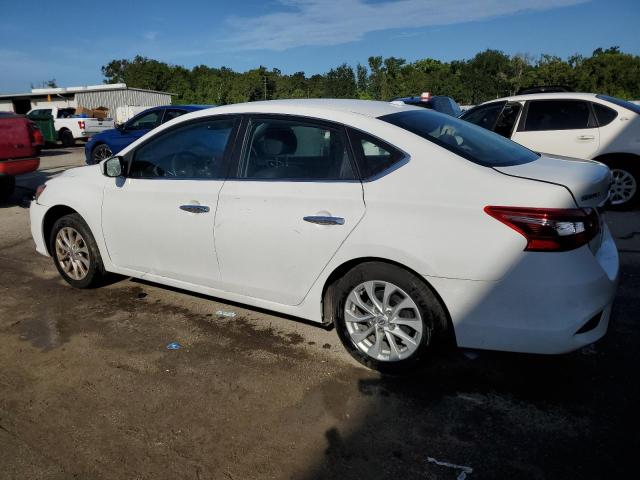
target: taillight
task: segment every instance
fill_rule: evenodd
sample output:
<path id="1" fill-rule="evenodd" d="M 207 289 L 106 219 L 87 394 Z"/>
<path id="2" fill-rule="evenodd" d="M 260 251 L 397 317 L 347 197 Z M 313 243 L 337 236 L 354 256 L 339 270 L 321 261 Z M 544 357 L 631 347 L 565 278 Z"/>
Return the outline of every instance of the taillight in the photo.
<path id="1" fill-rule="evenodd" d="M 527 241 L 526 251 L 566 251 L 575 249 L 587 243 L 599 233 L 599 220 L 596 210 L 591 208 L 577 209 L 532 208 L 497 206 L 488 206 L 484 208 L 485 212 L 524 236 Z"/>
<path id="2" fill-rule="evenodd" d="M 78 121 L 78 125 L 81 130 L 84 130 L 85 128 L 85 121 Z"/>

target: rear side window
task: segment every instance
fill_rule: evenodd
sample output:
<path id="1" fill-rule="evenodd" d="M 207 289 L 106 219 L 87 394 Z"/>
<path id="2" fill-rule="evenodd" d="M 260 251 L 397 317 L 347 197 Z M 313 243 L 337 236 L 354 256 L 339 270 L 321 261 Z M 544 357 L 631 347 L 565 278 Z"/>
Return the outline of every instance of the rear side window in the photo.
<path id="1" fill-rule="evenodd" d="M 610 102 L 616 105 L 627 109 L 637 114 L 640 114 L 640 105 L 627 101 L 618 98 L 605 95 L 596 95 L 596 98 Z"/>
<path id="2" fill-rule="evenodd" d="M 600 104 L 596 103 L 592 103 L 596 116 L 599 126 L 602 127 L 607 125 L 613 121 L 617 116 L 617 112 L 610 108 Z"/>
<path id="3" fill-rule="evenodd" d="M 129 176 L 133 178 L 156 179 L 217 179 L 224 178 L 226 172 L 223 163 L 229 141 L 237 120 L 226 118 L 193 123 L 179 128 L 172 129 L 155 137 L 136 149 L 130 169 Z"/>
<path id="4" fill-rule="evenodd" d="M 169 109 L 165 111 L 163 119 L 163 123 L 165 123 L 186 113 L 188 113 L 184 110 L 174 109 Z"/>
<path id="5" fill-rule="evenodd" d="M 593 117 L 588 102 L 576 100 L 537 100 L 529 102 L 526 118 L 523 131 L 540 131 L 582 129 L 597 127 Z"/>
<path id="6" fill-rule="evenodd" d="M 257 119 L 252 121 L 248 129 L 248 137 L 240 170 L 240 178 L 257 179 L 317 181 L 354 180 L 355 176 L 348 151 L 346 138 L 342 129 L 295 120 L 265 119 Z"/>
<path id="7" fill-rule="evenodd" d="M 410 110 L 379 117 L 379 119 L 397 126 L 413 133 L 475 163 L 489 167 L 518 165 L 535 161 L 539 155 L 516 143 L 488 130 L 463 120 L 426 110 Z"/>
<path id="8" fill-rule="evenodd" d="M 382 141 L 357 130 L 349 129 L 349 136 L 357 158 L 362 179 L 369 180 L 381 175 L 395 166 L 404 158 L 404 154 L 398 150 Z"/>
<path id="9" fill-rule="evenodd" d="M 489 130 L 493 130 L 495 124 L 506 102 L 497 102 L 492 104 L 478 106 L 464 113 L 461 117 L 464 120 Z"/>
<path id="10" fill-rule="evenodd" d="M 522 105 L 518 102 L 511 103 L 508 103 L 503 109 L 494 127 L 494 132 L 506 138 L 510 138 L 514 129 L 515 124 L 522 108 Z"/>

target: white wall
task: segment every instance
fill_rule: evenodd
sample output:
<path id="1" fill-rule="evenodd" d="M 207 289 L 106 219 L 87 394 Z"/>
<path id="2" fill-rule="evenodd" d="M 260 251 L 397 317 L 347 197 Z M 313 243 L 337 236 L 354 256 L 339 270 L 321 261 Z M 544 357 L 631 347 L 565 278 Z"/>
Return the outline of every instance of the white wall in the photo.
<path id="1" fill-rule="evenodd" d="M 0 111 L 5 112 L 14 112 L 12 100 L 8 100 L 0 99 Z"/>

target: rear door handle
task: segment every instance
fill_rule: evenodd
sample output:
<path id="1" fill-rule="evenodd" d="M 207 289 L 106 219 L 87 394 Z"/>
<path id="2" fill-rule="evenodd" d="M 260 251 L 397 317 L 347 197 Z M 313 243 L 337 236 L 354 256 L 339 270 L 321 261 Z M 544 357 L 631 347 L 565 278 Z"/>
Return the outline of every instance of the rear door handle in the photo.
<path id="1" fill-rule="evenodd" d="M 339 217 L 325 216 L 307 216 L 303 217 L 304 221 L 321 225 L 343 225 L 345 222 L 344 218 Z"/>
<path id="2" fill-rule="evenodd" d="M 581 135 L 577 137 L 579 138 L 577 139 L 582 140 L 594 140 L 595 138 L 595 136 L 593 135 Z"/>
<path id="3" fill-rule="evenodd" d="M 192 213 L 207 213 L 211 210 L 208 206 L 198 205 L 182 205 L 178 208 L 187 212 Z"/>

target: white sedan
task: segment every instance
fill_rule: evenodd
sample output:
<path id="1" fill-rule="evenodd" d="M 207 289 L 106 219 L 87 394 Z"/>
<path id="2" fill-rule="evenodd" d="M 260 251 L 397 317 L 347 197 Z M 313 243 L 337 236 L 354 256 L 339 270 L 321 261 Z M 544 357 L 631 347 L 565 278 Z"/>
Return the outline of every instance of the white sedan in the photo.
<path id="1" fill-rule="evenodd" d="M 607 200 L 610 170 L 598 162 L 547 158 L 475 125 L 429 110 L 391 103 L 344 100 L 294 100 L 240 104 L 198 111 L 166 123 L 100 164 L 69 170 L 39 188 L 30 209 L 32 234 L 39 254 L 52 256 L 63 279 L 76 288 L 97 286 L 108 272 L 137 277 L 334 326 L 347 350 L 360 362 L 375 369 L 391 371 L 413 366 L 437 343 L 453 338 L 459 347 L 552 354 L 572 351 L 600 339 L 607 329 L 619 273 L 618 252 L 598 209 Z"/>

